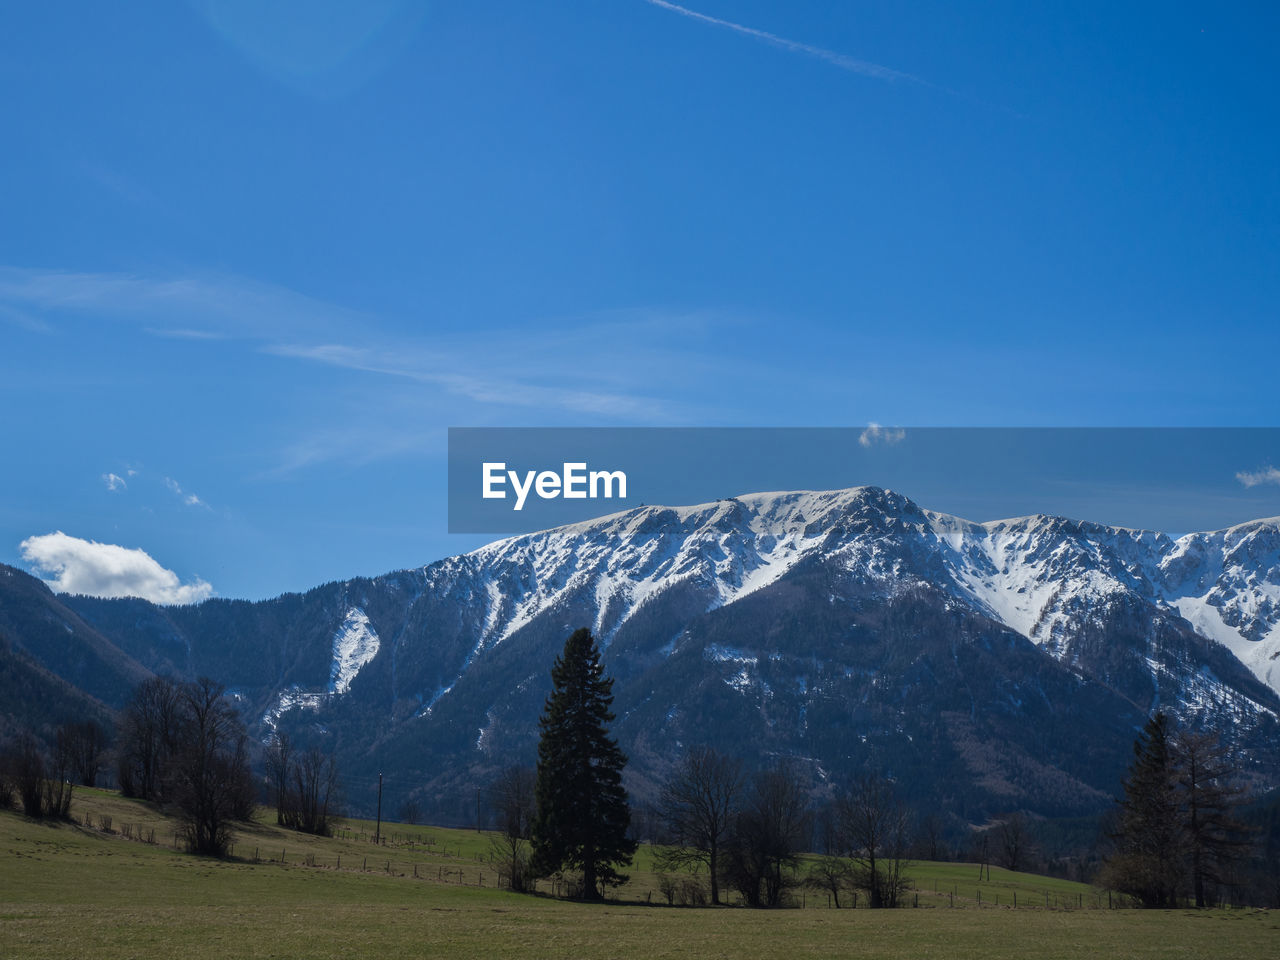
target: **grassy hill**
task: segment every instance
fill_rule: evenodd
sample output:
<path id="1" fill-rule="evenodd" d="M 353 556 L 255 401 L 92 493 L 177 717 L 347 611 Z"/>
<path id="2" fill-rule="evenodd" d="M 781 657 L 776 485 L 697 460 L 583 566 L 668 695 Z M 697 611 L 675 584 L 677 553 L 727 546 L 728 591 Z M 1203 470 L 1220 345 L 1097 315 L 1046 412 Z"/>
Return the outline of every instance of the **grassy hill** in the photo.
<path id="1" fill-rule="evenodd" d="M 486 836 L 475 832 L 386 824 L 386 845 L 372 845 L 372 823 L 352 820 L 333 838 L 303 837 L 262 821 L 239 830 L 231 860 L 200 860 L 174 848 L 174 822 L 147 806 L 104 791 L 79 790 L 73 805 L 76 824 L 33 823 L 12 810 L 0 813 L 0 955 L 7 958 L 244 957 L 410 956 L 491 957 L 825 957 L 853 953 L 870 957 L 1204 957 L 1270 957 L 1280 942 L 1280 916 L 1265 911 L 1155 912 L 1105 909 L 1105 899 L 1079 884 L 993 869 L 991 882 L 976 884 L 976 865 L 921 863 L 912 868 L 921 908 L 884 911 L 827 908 L 824 895 L 806 894 L 805 909 L 766 911 L 661 907 L 650 851 L 644 850 L 618 900 L 594 906 L 496 890 Z"/>

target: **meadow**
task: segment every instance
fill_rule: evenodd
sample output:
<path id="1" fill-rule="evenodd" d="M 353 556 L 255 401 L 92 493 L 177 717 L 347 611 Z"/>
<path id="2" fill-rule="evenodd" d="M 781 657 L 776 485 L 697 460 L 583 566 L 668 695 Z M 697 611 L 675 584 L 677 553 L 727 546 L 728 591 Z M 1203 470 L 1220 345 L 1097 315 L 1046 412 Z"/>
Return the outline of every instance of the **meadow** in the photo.
<path id="1" fill-rule="evenodd" d="M 225 860 L 198 859 L 174 847 L 174 822 L 153 809 L 106 791 L 77 790 L 72 810 L 76 823 L 32 822 L 13 810 L 0 813 L 0 956 L 6 958 L 337 957 L 341 956 L 522 958 L 829 957 L 1003 957 L 1268 958 L 1280 955 L 1280 913 L 1252 910 L 1154 912 L 1106 908 L 1106 893 L 1066 881 L 991 868 L 991 880 L 978 883 L 976 864 L 916 862 L 908 871 L 917 889 L 899 910 L 831 909 L 824 893 L 808 891 L 792 910 L 668 907 L 659 890 L 650 850 L 642 848 L 629 883 L 604 905 L 572 903 L 547 895 L 517 895 L 497 888 L 485 833 L 384 823 L 385 844 L 373 846 L 373 823 L 348 820 L 334 838 L 305 837 L 263 820 L 238 830 L 233 857 Z"/>

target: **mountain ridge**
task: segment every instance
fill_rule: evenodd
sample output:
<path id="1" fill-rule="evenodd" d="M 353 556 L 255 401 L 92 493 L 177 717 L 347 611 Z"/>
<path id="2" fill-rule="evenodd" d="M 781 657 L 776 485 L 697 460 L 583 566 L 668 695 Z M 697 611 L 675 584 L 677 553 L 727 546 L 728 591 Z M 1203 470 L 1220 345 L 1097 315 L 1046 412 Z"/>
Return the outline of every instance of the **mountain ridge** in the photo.
<path id="1" fill-rule="evenodd" d="M 364 784 L 375 771 L 401 770 L 392 792 L 419 795 L 425 810 L 467 795 L 504 763 L 530 760 L 551 663 L 571 630 L 588 625 L 600 638 L 607 668 L 617 681 L 617 733 L 633 759 L 632 790 L 646 797 L 684 744 L 707 741 L 760 762 L 772 754 L 805 758 L 815 784 L 878 765 L 966 817 L 1014 807 L 1069 813 L 1098 808 L 1119 787 L 1134 732 L 1153 708 L 1167 709 L 1188 726 L 1218 730 L 1232 743 L 1245 776 L 1260 787 L 1280 783 L 1275 750 L 1280 709 L 1274 653 L 1280 640 L 1280 523 L 1261 520 L 1181 537 L 1041 515 L 977 523 L 928 509 L 889 489 L 858 488 L 754 494 L 683 507 L 650 506 L 495 542 L 423 567 L 329 584 L 260 602 L 214 599 L 188 607 L 157 607 L 137 599 L 56 598 L 122 652 L 150 670 L 211 677 L 229 686 L 259 739 L 278 729 L 334 749 L 351 775 Z"/>
<path id="2" fill-rule="evenodd" d="M 901 495 L 872 485 L 833 491 L 792 491 L 752 494 L 683 507 L 642 507 L 600 518 L 496 541 L 462 556 L 482 558 L 506 557 L 537 541 L 560 537 L 579 537 L 622 525 L 629 537 L 667 513 L 684 520 L 703 514 L 728 511 L 727 504 L 792 502 L 836 509 L 861 496 L 882 497 L 902 506 L 908 515 L 929 522 L 935 537 L 957 531 L 982 531 L 994 548 L 1005 544 L 996 542 L 998 535 L 1030 535 L 1048 528 L 1059 534 L 1074 530 L 1089 536 L 1104 535 L 1116 546 L 1127 537 L 1131 563 L 1139 543 L 1158 548 L 1159 552 L 1146 557 L 1147 564 L 1105 571 L 1116 586 L 1139 587 L 1144 576 L 1150 583 L 1150 595 L 1162 600 L 1193 599 L 1188 595 L 1175 595 L 1166 576 L 1156 571 L 1170 560 L 1181 561 L 1190 545 L 1216 537 L 1226 543 L 1234 536 L 1268 533 L 1272 540 L 1270 569 L 1274 574 L 1267 619 L 1247 618 L 1246 629 L 1259 636 L 1266 634 L 1263 655 L 1257 655 L 1247 666 L 1275 691 L 1280 692 L 1280 668 L 1273 666 L 1280 649 L 1280 517 L 1257 519 L 1219 530 L 1190 533 L 1176 538 L 1159 531 L 1113 526 L 1040 513 L 980 523 L 952 515 L 923 509 Z M 1002 622 L 1032 640 L 1044 628 L 1043 602 L 1037 616 L 1029 618 L 1030 610 L 1015 611 L 997 601 L 998 591 L 984 590 L 965 576 L 975 571 L 960 571 L 959 585 L 964 586 Z M 772 582 L 767 574 L 726 597 L 727 601 Z M 793 562 L 822 544 L 812 542 L 807 549 L 793 550 Z M 990 566 L 986 573 L 996 572 L 994 552 L 986 551 Z M 1229 648 L 1237 656 L 1248 649 L 1238 644 Z M 1222 643 L 1223 631 L 1205 637 Z M 1017 584 L 1025 586 L 1029 577 L 1013 578 Z M 1183 573 L 1182 583 L 1192 575 Z"/>

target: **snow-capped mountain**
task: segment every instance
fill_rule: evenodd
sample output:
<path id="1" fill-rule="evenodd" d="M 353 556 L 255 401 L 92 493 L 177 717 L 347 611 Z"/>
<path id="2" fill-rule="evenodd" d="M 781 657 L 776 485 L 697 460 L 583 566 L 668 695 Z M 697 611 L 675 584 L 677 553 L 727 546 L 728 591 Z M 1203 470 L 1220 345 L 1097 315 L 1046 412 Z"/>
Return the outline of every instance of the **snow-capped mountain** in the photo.
<path id="1" fill-rule="evenodd" d="M 1221 531 L 1172 538 L 1162 533 L 1111 527 L 1040 515 L 980 524 L 923 509 L 893 492 L 866 487 L 838 491 L 758 494 L 684 508 L 647 507 L 599 520 L 497 542 L 460 559 L 487 583 L 485 617 L 475 653 L 503 641 L 544 610 L 587 592 L 594 597 L 594 629 L 604 646 L 649 598 L 684 582 L 698 587 L 711 610 L 774 583 L 798 564 L 816 555 L 838 560 L 853 574 L 900 585 L 921 580 L 950 594 L 1061 658 L 1071 655 L 1071 641 L 1091 611 L 1125 595 L 1145 600 L 1166 614 L 1182 616 L 1197 633 L 1226 647 L 1261 681 L 1280 694 L 1280 518 L 1256 521 Z"/>
<path id="2" fill-rule="evenodd" d="M 616 732 L 630 756 L 639 793 L 686 744 L 706 741 L 756 762 L 778 754 L 802 759 L 814 780 L 837 779 L 872 765 L 889 770 L 918 793 L 980 817 L 1002 808 L 1076 812 L 1106 804 L 1127 764 L 1135 728 L 1158 706 L 1193 726 L 1217 729 L 1238 749 L 1243 771 L 1261 785 L 1280 782 L 1280 519 L 1178 538 L 1044 516 L 978 523 L 923 509 L 899 493 L 864 487 L 839 491 L 756 494 L 690 507 L 650 507 L 502 541 L 416 570 L 334 584 L 260 603 L 214 600 L 192 607 L 158 608 L 144 602 L 59 598 L 129 657 L 153 670 L 211 676 L 235 689 L 261 737 L 280 726 L 336 745 L 351 779 L 376 770 L 398 770 L 391 789 L 418 793 L 427 809 L 470 808 L 474 785 L 503 763 L 530 758 L 552 662 L 572 628 L 590 626 L 600 639 L 615 687 Z"/>

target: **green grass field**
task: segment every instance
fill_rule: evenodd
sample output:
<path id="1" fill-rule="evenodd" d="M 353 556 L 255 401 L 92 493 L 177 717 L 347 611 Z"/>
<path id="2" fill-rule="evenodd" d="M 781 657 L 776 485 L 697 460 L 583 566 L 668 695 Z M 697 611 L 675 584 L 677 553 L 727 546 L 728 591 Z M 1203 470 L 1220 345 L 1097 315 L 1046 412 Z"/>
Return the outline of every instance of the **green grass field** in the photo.
<path id="1" fill-rule="evenodd" d="M 920 910 L 827 909 L 825 895 L 808 893 L 805 909 L 764 911 L 646 906 L 660 902 L 649 852 L 644 849 L 617 901 L 598 906 L 495 890 L 486 837 L 475 832 L 387 825 L 388 845 L 372 846 L 370 824 L 351 820 L 338 838 L 305 838 L 263 822 L 239 831 L 233 860 L 200 860 L 172 848 L 173 822 L 144 806 L 103 791 L 79 790 L 72 808 L 79 825 L 31 822 L 13 811 L 0 813 L 0 958 L 336 957 L 340 956 L 532 958 L 801 957 L 1033 957 L 1268 958 L 1280 956 L 1280 915 L 1267 911 L 1157 912 L 1093 909 L 1095 893 L 1083 885 L 993 869 L 991 881 L 978 885 L 976 865 L 919 863 L 910 870 L 919 892 Z M 111 833 L 100 830 L 101 816 L 111 817 Z M 153 829 L 155 844 L 136 840 Z M 1016 891 L 1020 909 L 1010 909 Z"/>

